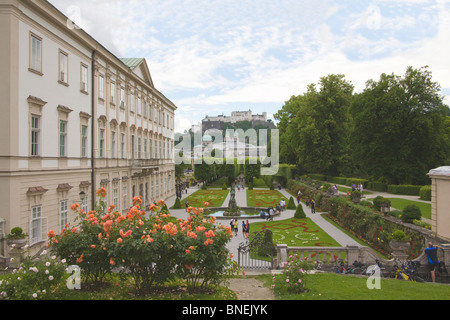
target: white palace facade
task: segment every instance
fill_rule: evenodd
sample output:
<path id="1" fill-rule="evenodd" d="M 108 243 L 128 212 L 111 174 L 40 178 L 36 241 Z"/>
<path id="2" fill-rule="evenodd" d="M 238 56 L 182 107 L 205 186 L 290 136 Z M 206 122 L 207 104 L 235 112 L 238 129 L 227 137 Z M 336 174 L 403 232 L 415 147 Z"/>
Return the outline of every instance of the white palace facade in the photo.
<path id="1" fill-rule="evenodd" d="M 118 210 L 125 211 L 130 208 L 134 196 L 142 196 L 144 204 L 175 195 L 173 148 L 174 142 L 174 118 L 176 106 L 155 88 L 145 59 L 119 59 L 84 31 L 71 24 L 67 17 L 45 0 L 1 0 L 0 5 L 0 182 L 0 239 L 14 227 L 21 227 L 29 236 L 29 247 L 38 249 L 46 240 L 46 234 L 50 229 L 61 230 L 67 222 L 72 222 L 76 215 L 69 209 L 73 203 L 79 203 L 85 211 L 92 210 L 97 199 L 96 190 L 102 186 L 107 190 L 107 203 L 115 205 Z"/>

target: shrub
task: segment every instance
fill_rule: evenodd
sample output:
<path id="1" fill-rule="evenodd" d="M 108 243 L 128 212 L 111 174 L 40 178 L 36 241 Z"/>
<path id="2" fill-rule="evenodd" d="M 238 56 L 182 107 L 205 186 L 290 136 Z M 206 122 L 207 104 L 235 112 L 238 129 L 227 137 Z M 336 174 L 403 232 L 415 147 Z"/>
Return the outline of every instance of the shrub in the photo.
<path id="1" fill-rule="evenodd" d="M 401 215 L 401 219 L 403 222 L 412 223 L 413 223 L 413 220 L 421 220 L 421 212 L 419 207 L 415 205 L 407 205 L 403 210 L 403 214 Z"/>
<path id="2" fill-rule="evenodd" d="M 330 177 L 332 178 L 328 178 L 328 181 L 335 184 L 344 185 L 346 184 L 347 178 L 345 177 Z"/>
<path id="3" fill-rule="evenodd" d="M 218 282 L 222 274 L 226 273 L 230 263 L 226 244 L 231 238 L 230 227 L 216 226 L 214 217 L 207 220 L 203 216 L 203 208 L 188 208 L 189 216 L 187 220 L 172 218 L 163 200 L 158 201 L 157 205 L 153 204 L 149 206 L 150 214 L 140 208 L 142 201 L 140 197 L 133 198 L 133 206 L 128 213 L 114 212 L 114 205 L 107 209 L 104 200 L 107 191 L 103 188 L 98 191 L 100 198 L 95 211 L 86 213 L 79 209 L 79 204 L 74 204 L 71 209 L 78 212 L 80 223 L 71 229 L 67 225 L 60 235 L 56 235 L 54 231 L 49 232 L 51 249 L 70 263 L 78 265 L 82 271 L 84 282 L 91 281 L 101 282 L 105 275 L 112 272 L 112 268 L 119 267 L 122 275 L 133 278 L 136 292 L 147 292 L 173 278 L 179 276 L 186 280 L 189 290 L 198 285 L 204 286 L 213 282 Z"/>
<path id="4" fill-rule="evenodd" d="M 226 184 L 227 183 L 223 183 L 222 188 L 222 190 L 227 190 L 228 188 Z"/>
<path id="5" fill-rule="evenodd" d="M 373 203 L 371 201 L 367 200 L 361 200 L 359 204 L 363 206 L 369 207 L 373 205 Z"/>
<path id="6" fill-rule="evenodd" d="M 294 216 L 294 217 L 299 219 L 306 218 L 306 215 L 303 209 L 303 208 L 302 204 L 299 204 L 296 209 Z"/>
<path id="7" fill-rule="evenodd" d="M 392 233 L 392 237 L 390 237 L 394 240 L 397 240 L 402 241 L 406 239 L 406 235 L 404 231 L 400 230 L 396 230 Z"/>
<path id="8" fill-rule="evenodd" d="M 378 211 L 382 210 L 381 209 L 381 203 L 389 202 L 389 200 L 381 196 L 377 196 L 377 197 L 373 199 L 373 208 Z"/>
<path id="9" fill-rule="evenodd" d="M 180 209 L 182 208 L 180 199 L 179 199 L 177 196 L 174 204 L 173 209 Z"/>
<path id="10" fill-rule="evenodd" d="M 18 227 L 15 227 L 11 229 L 10 234 L 7 235 L 7 238 L 10 239 L 22 239 L 26 237 L 28 235 L 24 233 L 22 228 Z"/>
<path id="11" fill-rule="evenodd" d="M 296 208 L 296 207 L 293 197 L 290 197 L 287 205 L 287 209 L 291 210 L 295 210 Z"/>
<path id="12" fill-rule="evenodd" d="M 422 188 L 421 186 L 419 193 L 421 201 L 422 200 L 431 201 L 431 186 L 424 186 Z"/>
<path id="13" fill-rule="evenodd" d="M 67 266 L 64 260 L 62 261 L 56 259 L 56 256 L 51 256 L 44 249 L 38 261 L 33 261 L 28 258 L 20 265 L 20 268 L 11 273 L 4 276 L 0 283 L 0 299 L 17 300 L 24 300 L 45 299 L 52 296 L 53 292 L 61 283 L 67 273 L 65 271 Z"/>
<path id="14" fill-rule="evenodd" d="M 398 210 L 393 210 L 389 212 L 388 215 L 391 216 L 398 218 L 400 218 L 402 214 L 402 211 Z"/>
<path id="15" fill-rule="evenodd" d="M 282 265 L 282 274 L 274 275 L 272 279 L 272 288 L 276 291 L 281 292 L 286 291 L 290 293 L 299 293 L 303 292 L 307 290 L 306 286 L 308 271 L 313 269 L 313 265 L 306 260 L 302 260 L 299 256 L 295 254 L 288 257 L 286 262 Z"/>

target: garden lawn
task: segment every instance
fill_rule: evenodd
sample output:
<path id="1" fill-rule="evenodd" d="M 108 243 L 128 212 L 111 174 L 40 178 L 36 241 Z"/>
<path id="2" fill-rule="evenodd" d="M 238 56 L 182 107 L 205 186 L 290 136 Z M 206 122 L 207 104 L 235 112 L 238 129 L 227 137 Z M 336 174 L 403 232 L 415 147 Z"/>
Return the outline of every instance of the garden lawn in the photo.
<path id="1" fill-rule="evenodd" d="M 373 289 L 371 290 L 367 288 L 367 277 L 337 274 L 333 273 L 319 273 L 309 275 L 304 279 L 308 292 L 296 294 L 286 292 L 285 290 L 275 291 L 276 300 L 450 300 L 450 286 L 446 284 L 421 283 L 384 278 L 381 279 L 381 289 Z M 265 285 L 270 288 L 272 284 L 272 275 L 261 275 L 256 277 L 265 282 Z"/>
<path id="2" fill-rule="evenodd" d="M 181 200 L 181 205 L 184 209 L 186 200 L 187 198 L 190 207 L 205 207 L 203 203 L 205 201 L 209 203 L 209 207 L 221 207 L 223 204 L 228 194 L 229 190 L 198 190 L 186 198 Z"/>
<path id="3" fill-rule="evenodd" d="M 431 203 L 427 203 L 416 201 L 398 198 L 387 198 L 391 203 L 391 211 L 393 207 L 394 208 L 403 211 L 406 206 L 409 205 L 415 205 L 419 207 L 423 218 L 431 219 Z"/>
<path id="4" fill-rule="evenodd" d="M 331 256 L 331 251 L 324 252 L 319 248 L 324 247 L 342 247 L 337 242 L 319 227 L 309 218 L 299 219 L 292 218 L 284 220 L 252 223 L 250 229 L 252 233 L 267 229 L 272 231 L 274 244 L 285 244 L 291 247 L 312 247 L 310 254 L 312 259 L 315 260 L 316 254 L 319 254 L 319 258 L 322 262 L 325 253 L 329 260 Z M 339 256 L 334 251 L 332 260 L 335 260 Z M 345 254 L 344 252 L 341 258 L 345 260 Z"/>
<path id="5" fill-rule="evenodd" d="M 288 204 L 288 199 L 282 195 L 279 191 L 275 190 L 247 190 L 247 207 L 265 207 L 263 208 L 271 207 L 275 207 L 283 198 Z"/>

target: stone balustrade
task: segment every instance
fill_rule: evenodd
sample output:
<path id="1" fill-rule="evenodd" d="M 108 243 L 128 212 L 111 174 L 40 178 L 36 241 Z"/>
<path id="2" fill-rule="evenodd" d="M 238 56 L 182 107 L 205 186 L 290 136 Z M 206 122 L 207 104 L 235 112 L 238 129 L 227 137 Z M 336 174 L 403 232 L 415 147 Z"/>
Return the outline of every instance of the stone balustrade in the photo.
<path id="1" fill-rule="evenodd" d="M 291 254 L 295 254 L 300 257 L 300 258 L 312 263 L 319 263 L 322 270 L 332 270 L 336 264 L 336 262 L 342 261 L 347 266 L 352 265 L 355 260 L 365 265 L 371 265 L 376 263 L 378 259 L 384 267 L 388 268 L 393 267 L 399 257 L 394 256 L 393 259 L 387 260 L 380 258 L 371 248 L 364 246 L 329 247 L 290 247 L 285 244 L 278 244 L 276 247 L 276 260 L 274 264 L 274 268 L 281 268 Z M 442 244 L 438 246 L 438 260 L 444 262 L 448 271 L 450 271 L 450 244 Z M 428 257 L 424 253 L 412 261 L 419 261 L 421 266 L 425 267 L 428 262 Z"/>

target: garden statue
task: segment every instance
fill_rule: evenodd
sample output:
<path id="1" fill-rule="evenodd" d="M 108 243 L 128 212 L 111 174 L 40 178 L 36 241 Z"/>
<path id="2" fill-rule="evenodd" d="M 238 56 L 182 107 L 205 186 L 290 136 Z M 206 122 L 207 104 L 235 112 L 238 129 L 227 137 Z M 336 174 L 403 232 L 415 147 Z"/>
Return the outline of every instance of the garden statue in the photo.
<path id="1" fill-rule="evenodd" d="M 226 216 L 240 216 L 240 211 L 237 205 L 235 197 L 235 187 L 234 182 L 231 186 L 230 191 L 230 198 L 227 210 L 225 211 L 223 215 Z"/>

